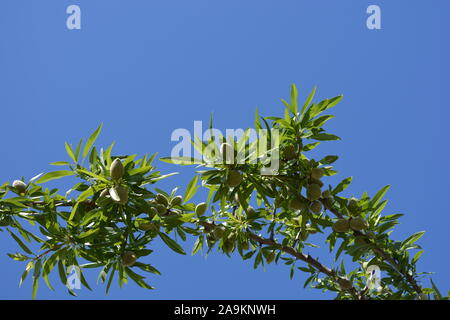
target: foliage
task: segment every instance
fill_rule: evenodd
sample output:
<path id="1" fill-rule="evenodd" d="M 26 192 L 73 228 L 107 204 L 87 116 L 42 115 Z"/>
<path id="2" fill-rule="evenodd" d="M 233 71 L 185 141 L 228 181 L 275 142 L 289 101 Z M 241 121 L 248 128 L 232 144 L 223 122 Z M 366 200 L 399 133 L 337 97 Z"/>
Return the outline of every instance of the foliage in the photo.
<path id="1" fill-rule="evenodd" d="M 342 95 L 314 103 L 315 88 L 303 104 L 299 106 L 297 88 L 292 85 L 290 102 L 282 100 L 285 108 L 283 117 L 262 117 L 256 112 L 255 129 L 266 129 L 266 133 L 251 141 L 248 129 L 240 139 L 225 138 L 204 142 L 194 139 L 193 144 L 202 155 L 212 142 L 214 157 L 233 159 L 244 150 L 246 155 L 244 163 L 215 163 L 210 159 L 164 158 L 160 160 L 180 164 L 194 164 L 202 167 L 187 186 L 183 196 L 177 195 L 178 188 L 166 193 L 153 185 L 173 174 L 161 175 L 152 164 L 156 155 L 139 159 L 136 155 L 112 156 L 113 144 L 106 149 L 97 149 L 94 145 L 101 129 L 101 125 L 84 144 L 80 141 L 75 148 L 69 144 L 64 145 L 71 162 L 56 162 L 52 164 L 66 168 L 37 176 L 26 183 L 26 189 L 6 183 L 0 187 L 0 231 L 7 231 L 23 251 L 8 255 L 13 259 L 27 262 L 20 283 L 32 272 L 33 299 L 36 295 L 40 277 L 52 289 L 48 276 L 56 267 L 63 285 L 67 283 L 67 267 L 74 265 L 84 269 L 99 268 L 99 277 L 108 291 L 115 275 L 121 287 L 129 278 L 145 289 L 153 289 L 138 272 L 160 273 L 153 265 L 142 262 L 142 258 L 152 253 L 151 242 L 158 237 L 175 253 L 186 254 L 181 245 L 173 239 L 175 234 L 185 241 L 190 234 L 196 238 L 191 254 L 216 248 L 227 256 L 235 252 L 244 260 L 252 259 L 254 269 L 273 262 L 289 265 L 291 279 L 297 271 L 308 274 L 304 285 L 336 292 L 336 299 L 425 299 L 431 295 L 436 299 L 445 299 L 432 282 L 429 289 L 420 285 L 416 264 L 423 251 L 417 242 L 425 232 L 418 232 L 402 241 L 392 240 L 389 236 L 402 214 L 382 214 L 388 200 L 382 200 L 390 186 L 385 186 L 373 196 L 364 193 L 358 198 L 347 198 L 342 194 L 352 181 L 350 176 L 335 186 L 325 184 L 324 180 L 337 173 L 332 165 L 339 157 L 330 154 L 318 160 L 307 156 L 323 141 L 339 140 L 337 136 L 324 130 L 324 124 L 334 116 L 323 114 L 341 101 Z M 306 247 L 315 247 L 311 240 L 313 234 L 321 234 L 333 255 L 338 267 L 330 268 L 304 252 Z M 62 196 L 57 189 L 43 188 L 43 184 L 52 180 L 71 177 L 78 181 Z M 367 286 L 371 265 L 377 265 L 382 272 L 381 285 L 377 289 Z M 270 174 L 259 174 L 272 154 L 279 154 L 279 170 Z M 200 187 L 209 190 L 207 202 L 210 212 L 205 212 L 206 204 L 188 203 Z M 276 148 L 262 151 L 257 147 L 262 141 L 270 146 L 275 132 L 279 133 Z M 37 254 L 28 247 L 31 241 L 40 245 Z M 89 289 L 89 285 L 81 272 L 81 283 Z M 111 177 L 111 167 L 120 166 Z M 349 272 L 348 265 L 357 266 Z"/>

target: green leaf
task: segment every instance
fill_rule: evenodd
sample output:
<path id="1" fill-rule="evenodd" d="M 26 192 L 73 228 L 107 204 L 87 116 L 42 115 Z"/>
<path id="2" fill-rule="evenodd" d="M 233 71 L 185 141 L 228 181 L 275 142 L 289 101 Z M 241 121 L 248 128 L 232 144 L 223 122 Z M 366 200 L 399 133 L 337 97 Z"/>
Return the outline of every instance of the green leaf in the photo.
<path id="1" fill-rule="evenodd" d="M 197 175 L 193 177 L 193 178 L 189 183 L 186 189 L 184 196 L 184 201 L 185 203 L 191 199 L 196 193 L 198 188 L 199 188 L 197 184 L 198 182 L 198 177 Z"/>
<path id="2" fill-rule="evenodd" d="M 412 244 L 420 239 L 425 233 L 425 231 L 421 231 L 412 235 L 403 241 L 401 247 L 404 248 L 408 247 L 411 243 Z"/>
<path id="3" fill-rule="evenodd" d="M 424 251 L 425 250 L 421 250 L 417 252 L 414 256 L 412 260 L 412 263 L 416 263 L 419 259 L 423 253 Z"/>
<path id="4" fill-rule="evenodd" d="M 375 196 L 371 199 L 370 204 L 371 207 L 375 207 L 378 203 L 384 196 L 386 194 L 390 187 L 390 185 L 386 185 L 377 192 Z"/>
<path id="5" fill-rule="evenodd" d="M 295 115 L 299 114 L 298 113 L 298 91 L 294 83 L 293 85 L 292 83 L 291 88 L 291 112 Z"/>
<path id="6" fill-rule="evenodd" d="M 78 144 L 75 152 L 75 156 L 78 161 L 80 153 L 80 152 L 83 140 L 81 138 Z"/>
<path id="7" fill-rule="evenodd" d="M 100 125 L 92 134 L 86 143 L 86 144 L 83 151 L 83 160 L 87 156 L 92 146 L 98 137 L 99 133 L 100 134 L 102 127 L 103 124 L 100 124 Z"/>
<path id="8" fill-rule="evenodd" d="M 311 136 L 310 139 L 312 139 L 322 141 L 340 140 L 341 138 L 335 135 L 326 133 L 321 133 Z"/>
<path id="9" fill-rule="evenodd" d="M 36 278 L 33 278 L 32 291 L 32 299 L 35 300 L 37 296 L 38 286 L 38 282 L 39 278 L 38 277 L 34 277 Z"/>
<path id="10" fill-rule="evenodd" d="M 37 183 L 41 184 L 52 180 L 59 179 L 64 177 L 73 175 L 76 174 L 72 171 L 68 170 L 63 170 L 59 171 L 56 171 L 47 173 L 40 177 L 36 182 Z"/>
<path id="11" fill-rule="evenodd" d="M 32 251 L 21 241 L 19 237 L 18 237 L 12 232 L 8 229 L 7 230 L 9 233 L 19 245 L 26 253 L 31 254 L 32 254 Z"/>
<path id="12" fill-rule="evenodd" d="M 340 182 L 334 189 L 332 193 L 335 195 L 345 190 L 351 182 L 352 181 L 352 177 L 348 177 Z"/>
<path id="13" fill-rule="evenodd" d="M 315 95 L 317 89 L 315 86 L 307 98 L 303 106 L 302 107 L 301 114 L 302 116 L 305 112 L 307 108 L 311 103 Z"/>
<path id="14" fill-rule="evenodd" d="M 141 262 L 137 262 L 132 266 L 135 266 L 139 268 L 144 271 L 159 275 L 161 275 L 160 271 L 158 270 L 154 267 L 148 264 L 140 263 Z"/>
<path id="15" fill-rule="evenodd" d="M 185 255 L 186 253 L 178 243 L 166 235 L 165 233 L 159 232 L 159 235 L 164 242 L 165 242 L 167 246 L 177 253 Z"/>
<path id="16" fill-rule="evenodd" d="M 193 248 L 192 253 L 192 255 L 195 255 L 202 247 L 204 242 L 204 238 L 203 236 L 199 236 L 196 241 Z"/>
<path id="17" fill-rule="evenodd" d="M 319 161 L 322 164 L 331 164 L 335 162 L 338 158 L 338 156 L 334 155 L 329 155 L 325 157 Z"/>
<path id="18" fill-rule="evenodd" d="M 135 273 L 128 267 L 126 267 L 125 270 L 128 276 L 140 286 L 146 289 L 151 289 L 149 290 L 155 289 L 155 288 L 146 283 L 143 279 L 144 279 L 144 277 Z"/>
<path id="19" fill-rule="evenodd" d="M 62 260 L 59 260 L 58 263 L 58 271 L 60 278 L 60 279 L 64 286 L 68 285 L 67 284 L 67 278 L 65 268 L 63 263 Z"/>
<path id="20" fill-rule="evenodd" d="M 94 194 L 94 191 L 92 187 L 90 187 L 87 189 L 78 196 L 77 201 L 77 202 L 81 202 L 85 200 Z"/>
<path id="21" fill-rule="evenodd" d="M 181 156 L 183 157 L 164 157 L 160 158 L 161 161 L 173 164 L 182 165 L 189 165 L 200 164 L 204 164 L 204 162 L 202 160 L 191 157 Z"/>
<path id="22" fill-rule="evenodd" d="M 77 163 L 77 158 L 76 158 L 73 150 L 71 146 L 72 145 L 69 145 L 66 141 L 65 144 L 66 151 L 69 156 L 74 162 L 75 163 Z"/>
<path id="23" fill-rule="evenodd" d="M 437 300 L 443 300 L 442 295 L 435 284 L 432 279 L 430 279 L 432 286 L 432 287 L 434 291 L 434 298 Z"/>
<path id="24" fill-rule="evenodd" d="M 34 267 L 34 263 L 33 261 L 29 261 L 20 279 L 19 286 L 20 287 L 22 285 L 29 273 Z"/>
<path id="25" fill-rule="evenodd" d="M 58 162 L 54 162 L 50 163 L 50 165 L 59 166 L 68 166 L 69 164 L 69 162 L 65 161 L 56 161 Z"/>
<path id="26" fill-rule="evenodd" d="M 103 182 L 108 183 L 110 182 L 105 178 L 101 176 L 86 170 L 82 169 L 78 169 L 77 172 L 80 173 L 85 174 Z"/>

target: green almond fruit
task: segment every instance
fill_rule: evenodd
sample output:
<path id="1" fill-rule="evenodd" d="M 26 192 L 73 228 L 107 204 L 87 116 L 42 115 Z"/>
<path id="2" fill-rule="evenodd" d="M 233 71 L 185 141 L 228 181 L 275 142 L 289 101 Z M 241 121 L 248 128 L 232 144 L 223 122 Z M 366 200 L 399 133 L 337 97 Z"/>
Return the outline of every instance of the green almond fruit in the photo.
<path id="1" fill-rule="evenodd" d="M 307 189 L 307 197 L 310 201 L 314 201 L 320 199 L 321 195 L 321 187 L 317 184 L 310 184 Z"/>
<path id="2" fill-rule="evenodd" d="M 325 198 L 321 200 L 323 201 L 322 202 L 326 208 L 331 208 L 333 205 L 333 198 Z"/>
<path id="3" fill-rule="evenodd" d="M 324 199 L 328 198 L 332 198 L 332 194 L 330 190 L 324 190 L 322 193 L 322 198 Z"/>
<path id="4" fill-rule="evenodd" d="M 177 196 L 173 198 L 170 203 L 172 207 L 173 206 L 177 206 L 182 204 L 183 200 L 182 196 Z"/>
<path id="5" fill-rule="evenodd" d="M 310 178 L 309 181 L 310 184 L 316 184 L 320 186 L 321 187 L 325 186 L 324 185 L 324 184 L 321 180 L 312 178 Z"/>
<path id="6" fill-rule="evenodd" d="M 242 175 L 239 171 L 233 170 L 228 174 L 228 175 L 226 183 L 227 186 L 232 188 L 236 187 L 241 184 L 243 177 L 242 179 Z"/>
<path id="7" fill-rule="evenodd" d="M 217 226 L 213 231 L 213 235 L 216 240 L 218 240 L 222 238 L 225 232 L 224 228 L 221 226 Z"/>
<path id="8" fill-rule="evenodd" d="M 361 209 L 359 205 L 359 203 L 358 199 L 354 198 L 351 198 L 349 201 L 348 206 L 347 206 L 350 213 L 350 215 L 354 216 L 355 217 L 359 216 L 362 210 Z"/>
<path id="9" fill-rule="evenodd" d="M 234 162 L 234 149 L 232 145 L 228 143 L 222 143 L 220 147 L 220 151 L 221 159 L 225 164 L 233 164 Z"/>
<path id="10" fill-rule="evenodd" d="M 289 203 L 289 208 L 292 210 L 302 210 L 306 208 L 306 205 L 304 201 L 299 197 L 294 197 L 296 198 L 291 199 Z"/>
<path id="11" fill-rule="evenodd" d="M 167 212 L 167 207 L 161 204 L 157 204 L 156 207 L 156 211 L 157 209 L 158 214 L 163 214 Z"/>
<path id="12" fill-rule="evenodd" d="M 195 211 L 196 215 L 200 217 L 200 216 L 204 215 L 205 211 L 206 213 L 207 208 L 207 204 L 204 202 L 197 204 L 196 209 L 195 207 Z"/>
<path id="13" fill-rule="evenodd" d="M 13 219 L 9 216 L 5 216 L 1 218 L 0 219 L 0 227 L 5 227 L 11 225 L 13 223 Z"/>
<path id="14" fill-rule="evenodd" d="M 159 204 L 164 205 L 166 207 L 168 206 L 169 202 L 166 196 L 160 193 L 158 193 L 155 198 L 155 201 Z"/>
<path id="15" fill-rule="evenodd" d="M 134 265 L 137 260 L 137 256 L 134 252 L 130 251 L 126 251 L 122 256 L 121 260 L 123 265 L 129 267 Z"/>
<path id="16" fill-rule="evenodd" d="M 313 201 L 310 205 L 310 209 L 313 213 L 317 214 L 321 212 L 322 210 L 322 206 L 321 202 L 316 200 L 317 201 Z"/>
<path id="17" fill-rule="evenodd" d="M 358 217 L 356 218 L 352 218 L 350 221 L 350 228 L 356 231 L 359 231 L 364 230 L 368 228 L 368 223 L 363 219 Z"/>
<path id="18" fill-rule="evenodd" d="M 158 215 L 159 212 L 158 211 L 156 207 L 150 207 L 149 210 L 149 216 L 154 217 L 152 216 Z"/>
<path id="19" fill-rule="evenodd" d="M 323 169 L 319 168 L 313 168 L 311 171 L 311 176 L 313 179 L 317 179 L 317 180 L 321 179 L 324 175 L 324 173 Z"/>
<path id="20" fill-rule="evenodd" d="M 138 228 L 141 230 L 145 231 L 154 230 L 156 229 L 156 227 L 153 223 L 149 222 L 143 222 L 145 223 L 140 223 Z"/>
<path id="21" fill-rule="evenodd" d="M 338 233 L 344 232 L 348 232 L 350 229 L 349 221 L 345 219 L 339 219 L 334 223 L 332 227 L 335 232 L 340 232 Z"/>
<path id="22" fill-rule="evenodd" d="M 110 175 L 113 180 L 118 180 L 122 178 L 124 174 L 124 167 L 120 159 L 116 158 L 111 164 L 110 169 Z"/>
<path id="23" fill-rule="evenodd" d="M 242 250 L 246 251 L 249 250 L 250 247 L 249 244 L 248 240 L 246 240 L 242 242 L 241 245 Z"/>
<path id="24" fill-rule="evenodd" d="M 248 206 L 247 211 L 247 216 L 251 217 L 256 215 L 256 211 L 252 206 Z"/>
<path id="25" fill-rule="evenodd" d="M 341 289 L 344 290 L 348 290 L 352 288 L 353 286 L 352 282 L 350 280 L 344 279 L 339 279 L 338 281 L 338 285 L 339 284 Z"/>
<path id="26" fill-rule="evenodd" d="M 213 247 L 213 246 L 216 241 L 216 239 L 215 239 L 213 234 L 207 234 L 206 236 L 207 244 L 209 248 Z"/>
<path id="27" fill-rule="evenodd" d="M 428 295 L 423 293 L 420 293 L 417 297 L 418 300 L 429 300 Z"/>
<path id="28" fill-rule="evenodd" d="M 226 253 L 232 253 L 234 251 L 235 247 L 235 243 L 234 241 L 230 239 L 227 239 L 223 241 L 222 248 Z"/>
<path id="29" fill-rule="evenodd" d="M 128 191 L 124 187 L 118 186 L 119 187 L 114 187 L 109 190 L 110 195 L 113 201 L 114 201 L 120 204 L 126 204 L 128 201 Z"/>
<path id="30" fill-rule="evenodd" d="M 273 251 L 269 251 L 266 255 L 266 260 L 268 264 L 269 264 L 274 261 L 275 257 L 275 252 Z"/>
<path id="31" fill-rule="evenodd" d="M 242 182 L 243 178 L 242 174 L 239 171 L 233 170 L 231 171 L 230 171 L 226 181 L 226 185 L 229 187 L 236 187 Z"/>
<path id="32" fill-rule="evenodd" d="M 296 150 L 294 145 L 289 145 L 284 148 L 282 154 L 284 159 L 288 160 L 292 160 L 297 158 L 297 155 Z"/>
<path id="33" fill-rule="evenodd" d="M 12 187 L 19 193 L 25 193 L 27 186 L 23 181 L 19 180 L 15 180 L 14 182 L 13 180 Z"/>

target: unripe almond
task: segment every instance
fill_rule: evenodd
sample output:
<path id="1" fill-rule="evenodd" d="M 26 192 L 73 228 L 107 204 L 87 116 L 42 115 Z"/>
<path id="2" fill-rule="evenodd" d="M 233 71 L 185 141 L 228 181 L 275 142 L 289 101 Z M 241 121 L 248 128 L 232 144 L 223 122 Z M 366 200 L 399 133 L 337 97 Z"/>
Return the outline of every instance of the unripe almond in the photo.
<path id="1" fill-rule="evenodd" d="M 110 195 L 113 201 L 114 201 L 120 204 L 126 204 L 128 201 L 128 191 L 124 187 L 118 186 L 119 187 L 114 187 L 109 190 Z"/>
<path id="2" fill-rule="evenodd" d="M 153 223 L 149 222 L 144 222 L 139 224 L 139 229 L 144 231 L 155 230 L 156 230 L 157 227 Z"/>
<path id="3" fill-rule="evenodd" d="M 310 205 L 310 209 L 312 212 L 317 214 L 321 212 L 322 210 L 322 206 L 321 202 L 316 200 L 317 201 L 313 201 Z"/>
<path id="4" fill-rule="evenodd" d="M 249 250 L 250 247 L 249 244 L 248 240 L 244 240 L 241 244 L 241 246 L 242 250 L 246 251 Z"/>
<path id="5" fill-rule="evenodd" d="M 321 187 L 325 186 L 324 185 L 324 184 L 320 179 L 310 178 L 309 180 L 310 184 L 316 184 L 320 186 Z"/>
<path id="6" fill-rule="evenodd" d="M 256 210 L 251 206 L 248 206 L 247 211 L 247 216 L 249 216 L 250 217 L 255 215 L 256 214 Z"/>
<path id="7" fill-rule="evenodd" d="M 332 196 L 332 194 L 330 190 L 324 190 L 322 193 L 322 198 L 326 199 L 327 198 L 331 198 Z"/>
<path id="8" fill-rule="evenodd" d="M 364 230 L 368 228 L 368 223 L 363 219 L 358 217 L 356 218 L 352 218 L 350 221 L 350 225 L 351 229 L 356 230 L 354 231 L 359 231 Z"/>
<path id="9" fill-rule="evenodd" d="M 181 205 L 183 200 L 182 196 L 177 196 L 173 198 L 170 203 L 172 207 L 173 206 L 176 206 Z"/>
<path id="10" fill-rule="evenodd" d="M 110 169 L 110 175 L 113 180 L 118 180 L 122 178 L 124 174 L 124 167 L 120 159 L 116 158 L 111 164 Z"/>
<path id="11" fill-rule="evenodd" d="M 195 207 L 195 211 L 196 215 L 200 217 L 200 216 L 204 215 L 205 211 L 206 213 L 207 208 L 207 204 L 204 202 L 197 204 L 196 209 Z"/>
<path id="12" fill-rule="evenodd" d="M 158 215 L 159 212 L 158 211 L 156 207 L 151 207 L 149 210 L 149 215 L 152 217 L 156 215 Z"/>
<path id="13" fill-rule="evenodd" d="M 229 253 L 233 252 L 235 248 L 235 242 L 233 240 L 229 239 L 226 239 L 223 241 L 222 248 L 225 251 L 223 252 Z"/>
<path id="14" fill-rule="evenodd" d="M 222 238 L 225 232 L 224 228 L 222 226 L 218 226 L 214 229 L 213 234 L 215 239 L 218 240 Z"/>
<path id="15" fill-rule="evenodd" d="M 125 266 L 129 267 L 134 265 L 137 259 L 137 255 L 134 252 L 130 251 L 126 251 L 122 256 L 122 264 Z"/>
<path id="16" fill-rule="evenodd" d="M 423 293 L 420 293 L 417 297 L 418 300 L 428 300 L 428 295 Z"/>
<path id="17" fill-rule="evenodd" d="M 282 153 L 284 158 L 287 160 L 291 160 L 297 158 L 297 154 L 294 145 L 289 145 L 284 148 Z"/>
<path id="18" fill-rule="evenodd" d="M 160 193 L 158 193 L 155 198 L 155 201 L 159 204 L 163 205 L 167 207 L 169 203 L 169 202 L 166 196 Z"/>
<path id="19" fill-rule="evenodd" d="M 156 207 L 156 211 L 157 209 L 158 214 L 162 214 L 166 213 L 167 209 L 167 207 L 161 204 L 157 204 Z"/>
<path id="20" fill-rule="evenodd" d="M 266 256 L 266 260 L 269 265 L 274 259 L 275 257 L 275 252 L 273 251 L 269 251 Z"/>
<path id="21" fill-rule="evenodd" d="M 307 197 L 310 201 L 314 201 L 320 199 L 321 193 L 321 189 L 319 185 L 315 184 L 310 184 L 307 189 Z"/>
<path id="22" fill-rule="evenodd" d="M 234 162 L 234 149 L 232 145 L 228 143 L 222 143 L 220 147 L 220 152 L 221 160 L 226 164 L 233 164 Z"/>
<path id="23" fill-rule="evenodd" d="M 348 206 L 347 206 L 350 213 L 350 215 L 355 217 L 359 216 L 362 210 L 361 209 L 359 205 L 358 199 L 354 198 L 351 198 L 349 201 Z"/>
<path id="24" fill-rule="evenodd" d="M 324 173 L 323 169 L 319 168 L 313 168 L 311 171 L 311 177 L 315 179 L 319 179 L 318 180 L 322 178 L 324 174 Z"/>
<path id="25" fill-rule="evenodd" d="M 347 290 L 351 289 L 353 285 L 351 281 L 346 279 L 340 279 L 338 280 L 338 284 L 339 284 L 341 289 L 343 290 Z"/>
<path id="26" fill-rule="evenodd" d="M 299 197 L 294 197 L 289 203 L 289 208 L 292 210 L 302 210 L 306 208 L 306 205 L 304 201 Z"/>
<path id="27" fill-rule="evenodd" d="M 243 178 L 242 174 L 239 171 L 233 170 L 231 171 L 230 171 L 226 181 L 226 185 L 229 187 L 236 187 L 242 182 Z"/>
<path id="28" fill-rule="evenodd" d="M 349 221 L 345 219 L 339 219 L 334 223 L 332 227 L 335 232 L 347 232 L 350 230 Z"/>
<path id="29" fill-rule="evenodd" d="M 23 181 L 19 180 L 15 180 L 12 185 L 16 190 L 19 193 L 25 193 L 27 186 Z"/>

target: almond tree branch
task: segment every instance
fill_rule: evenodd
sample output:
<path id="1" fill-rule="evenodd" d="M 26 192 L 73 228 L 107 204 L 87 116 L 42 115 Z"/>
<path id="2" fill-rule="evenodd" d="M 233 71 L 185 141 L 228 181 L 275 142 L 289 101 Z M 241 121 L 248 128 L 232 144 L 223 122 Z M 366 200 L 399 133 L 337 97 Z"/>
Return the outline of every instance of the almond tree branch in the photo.
<path id="1" fill-rule="evenodd" d="M 413 289 L 415 291 L 419 294 L 422 293 L 422 290 L 413 276 L 406 272 L 402 272 L 398 262 L 385 251 L 379 247 L 375 246 L 371 249 L 373 249 L 374 253 L 387 262 L 398 272 L 403 276 Z M 324 206 L 324 207 L 332 213 L 337 217 L 341 219 L 345 219 L 344 215 L 342 214 L 335 208 L 326 201 L 319 199 Z M 368 241 L 363 233 L 359 231 L 354 231 L 354 234 L 358 236 L 363 236 L 364 241 L 369 244 L 374 244 Z"/>
<path id="2" fill-rule="evenodd" d="M 342 284 L 349 283 L 349 280 L 341 277 L 333 270 L 324 265 L 317 260 L 310 256 L 298 251 L 292 247 L 288 246 L 284 246 L 280 244 L 274 240 L 261 237 L 249 231 L 246 231 L 246 235 L 251 239 L 257 243 L 266 245 L 276 247 L 280 250 L 312 266 L 317 270 L 335 280 L 338 284 Z M 358 291 L 353 285 L 348 290 L 353 296 L 359 300 L 366 300 L 365 295 L 360 291 Z M 206 222 L 199 222 L 199 224 L 211 230 L 218 226 L 214 224 Z"/>

